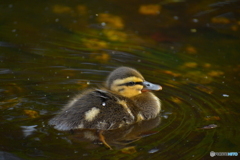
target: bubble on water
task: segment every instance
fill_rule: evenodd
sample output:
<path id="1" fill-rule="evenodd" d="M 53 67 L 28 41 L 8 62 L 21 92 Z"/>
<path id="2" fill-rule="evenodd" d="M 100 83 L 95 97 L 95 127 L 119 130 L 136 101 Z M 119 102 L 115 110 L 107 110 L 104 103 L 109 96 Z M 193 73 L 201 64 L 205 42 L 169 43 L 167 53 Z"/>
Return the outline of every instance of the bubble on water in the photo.
<path id="1" fill-rule="evenodd" d="M 195 24 L 196 23 L 198 22 L 198 18 L 197 20 L 196 18 L 192 20 Z"/>
<path id="2" fill-rule="evenodd" d="M 172 17 L 176 20 L 178 20 L 180 18 L 177 16 Z"/>
<path id="3" fill-rule="evenodd" d="M 229 97 L 229 95 L 228 94 L 224 94 L 221 96 L 225 97 Z"/>
<path id="4" fill-rule="evenodd" d="M 152 153 L 150 154 L 158 152 L 160 150 L 155 148 L 150 150 L 149 149 L 148 153 Z"/>
<path id="5" fill-rule="evenodd" d="M 166 119 L 168 118 L 168 115 L 163 115 L 162 117 Z"/>

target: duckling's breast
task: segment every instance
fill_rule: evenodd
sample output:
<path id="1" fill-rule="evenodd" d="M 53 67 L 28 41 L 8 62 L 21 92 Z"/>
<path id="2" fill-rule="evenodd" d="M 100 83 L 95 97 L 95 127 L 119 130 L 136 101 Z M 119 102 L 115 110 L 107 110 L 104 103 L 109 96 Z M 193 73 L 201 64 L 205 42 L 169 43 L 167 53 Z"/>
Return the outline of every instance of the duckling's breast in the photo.
<path id="1" fill-rule="evenodd" d="M 154 93 L 149 92 L 145 92 L 140 95 L 136 96 L 133 98 L 132 99 L 135 104 L 139 108 L 140 112 L 146 121 L 147 120 L 154 118 L 158 116 L 161 109 L 161 103 L 160 99 L 153 94 Z"/>

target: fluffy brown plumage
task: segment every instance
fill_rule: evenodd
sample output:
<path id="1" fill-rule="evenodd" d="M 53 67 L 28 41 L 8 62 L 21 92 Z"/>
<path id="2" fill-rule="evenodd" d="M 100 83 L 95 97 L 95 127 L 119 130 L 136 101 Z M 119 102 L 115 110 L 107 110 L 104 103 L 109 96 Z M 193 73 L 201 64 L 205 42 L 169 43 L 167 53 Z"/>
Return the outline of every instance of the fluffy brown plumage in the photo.
<path id="1" fill-rule="evenodd" d="M 48 122 L 50 125 L 54 125 L 54 128 L 60 130 L 83 129 L 87 129 L 110 130 L 115 129 L 141 121 L 151 119 L 156 117 L 160 111 L 161 107 L 160 100 L 152 93 L 145 91 L 152 90 L 160 90 L 161 86 L 153 84 L 144 80 L 143 76 L 136 70 L 128 67 L 120 67 L 111 72 L 106 81 L 105 88 L 88 90 L 83 93 L 78 95 L 74 98 L 65 106 L 61 112 Z"/>

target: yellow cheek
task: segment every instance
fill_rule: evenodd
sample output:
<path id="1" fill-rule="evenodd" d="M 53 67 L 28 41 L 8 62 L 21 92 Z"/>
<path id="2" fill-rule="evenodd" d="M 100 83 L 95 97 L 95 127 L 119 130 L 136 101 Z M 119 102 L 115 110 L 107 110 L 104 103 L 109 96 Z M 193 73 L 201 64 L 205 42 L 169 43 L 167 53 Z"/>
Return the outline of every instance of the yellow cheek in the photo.
<path id="1" fill-rule="evenodd" d="M 135 96 L 142 93 L 141 92 L 141 91 L 143 87 L 140 85 L 137 85 L 133 86 L 124 86 L 116 87 L 117 90 L 114 90 L 118 92 L 123 96 L 127 97 L 131 97 Z"/>

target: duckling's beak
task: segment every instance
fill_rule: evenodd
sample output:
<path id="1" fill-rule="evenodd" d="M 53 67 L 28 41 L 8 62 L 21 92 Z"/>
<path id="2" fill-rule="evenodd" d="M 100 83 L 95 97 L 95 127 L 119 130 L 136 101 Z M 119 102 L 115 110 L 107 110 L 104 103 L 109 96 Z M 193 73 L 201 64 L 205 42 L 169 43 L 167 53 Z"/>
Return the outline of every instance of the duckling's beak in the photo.
<path id="1" fill-rule="evenodd" d="M 144 81 L 143 84 L 144 88 L 140 91 L 145 92 L 153 90 L 158 91 L 158 90 L 162 90 L 162 87 L 160 85 L 151 83 L 147 81 Z"/>

